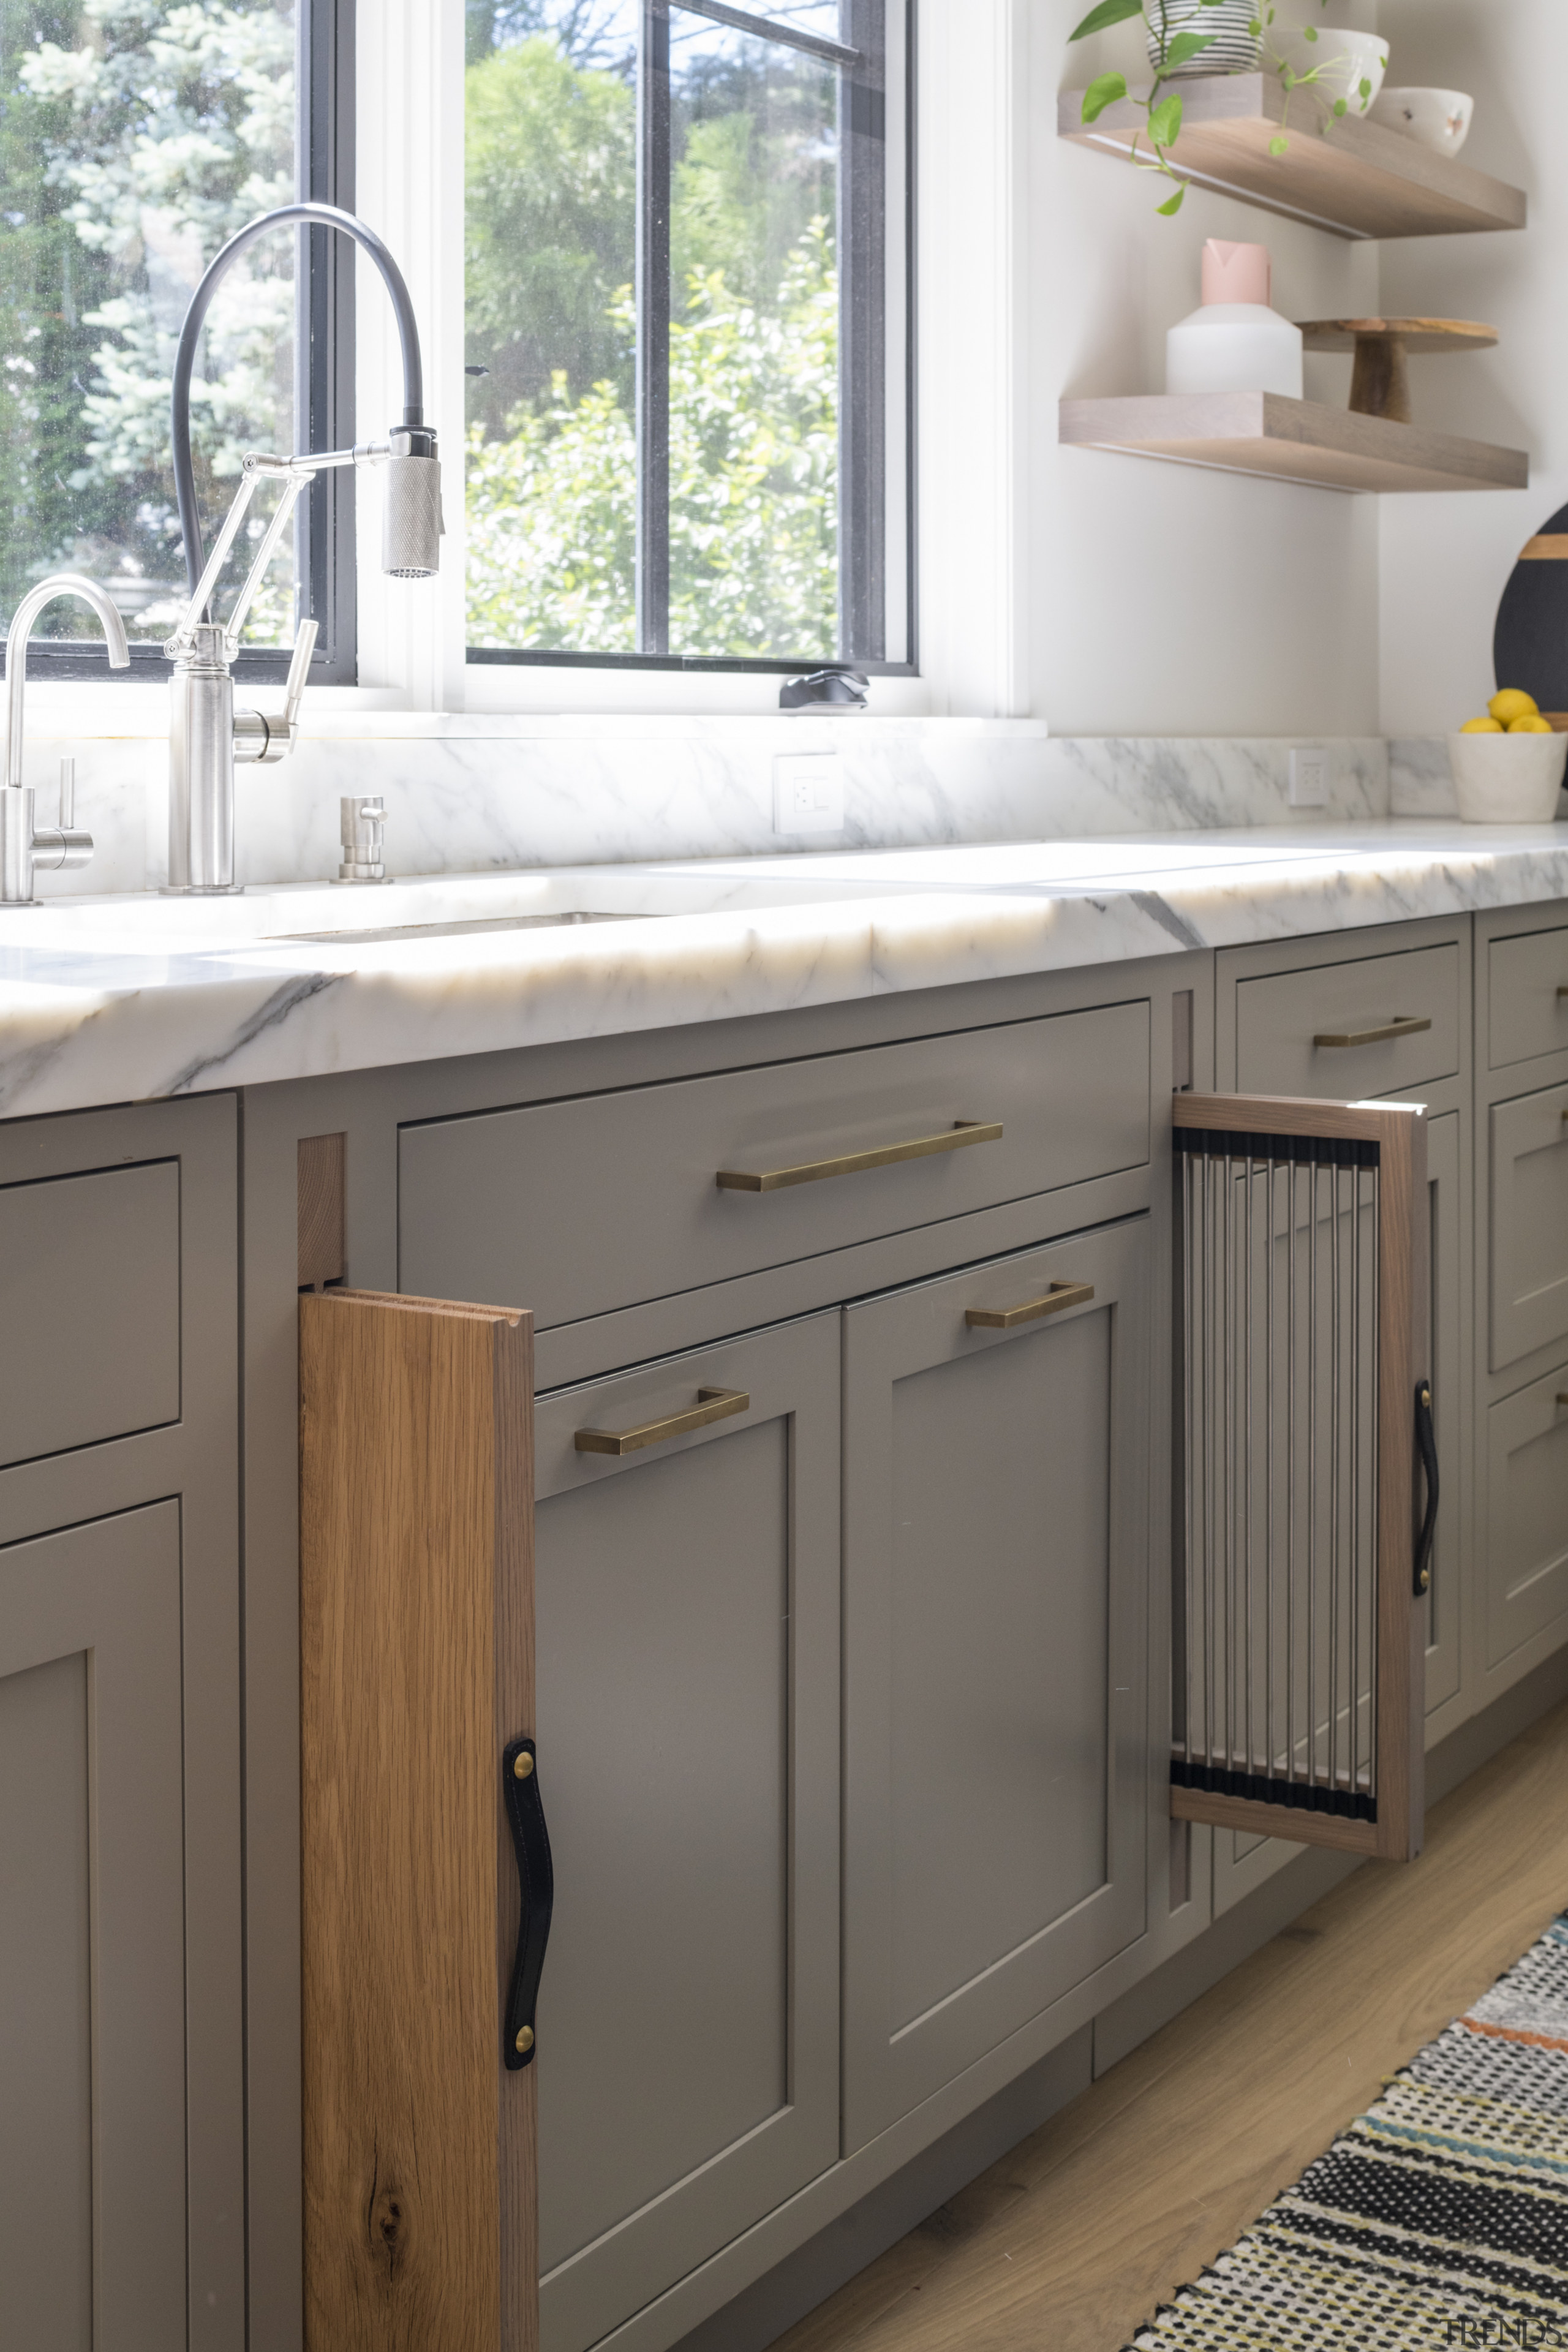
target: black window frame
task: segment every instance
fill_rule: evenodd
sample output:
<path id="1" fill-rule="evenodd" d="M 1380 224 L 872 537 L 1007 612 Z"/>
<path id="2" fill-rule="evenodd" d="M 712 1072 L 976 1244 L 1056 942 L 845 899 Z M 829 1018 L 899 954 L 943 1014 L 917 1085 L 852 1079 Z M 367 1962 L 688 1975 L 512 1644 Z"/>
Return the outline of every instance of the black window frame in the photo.
<path id="1" fill-rule="evenodd" d="M 783 676 L 824 667 L 891 677 L 917 676 L 914 474 L 914 112 L 916 0 L 904 0 L 903 141 L 907 164 L 902 191 L 889 191 L 886 163 L 888 91 L 886 18 L 893 0 L 839 0 L 840 38 L 836 42 L 768 16 L 764 0 L 753 10 L 719 0 L 640 0 L 637 94 L 637 152 L 636 428 L 637 479 L 636 581 L 638 651 L 616 653 L 532 647 L 466 647 L 468 665 Z M 816 56 L 839 67 L 842 93 L 838 178 L 839 345 L 839 648 L 826 663 L 812 653 L 780 658 L 681 655 L 668 652 L 668 341 L 670 323 L 670 189 L 672 164 L 669 22 L 672 8 Z M 906 461 L 901 482 L 889 481 L 887 458 L 888 212 L 889 202 L 900 202 L 904 275 Z M 887 659 L 887 502 L 898 495 L 905 504 L 904 656 Z"/>
<path id="2" fill-rule="evenodd" d="M 354 209 L 354 0 L 296 0 L 296 178 L 300 196 Z M 347 446 L 354 438 L 353 265 L 344 239 L 325 229 L 310 229 L 296 302 L 296 416 L 307 425 L 306 449 Z M 296 578 L 304 590 L 296 609 L 319 620 L 321 634 L 310 677 L 314 685 L 353 685 L 358 677 L 353 468 L 341 468 L 318 478 L 295 511 Z M 171 673 L 160 643 L 132 641 L 129 670 L 106 674 L 100 644 L 79 641 L 33 639 L 28 643 L 28 679 L 113 679 L 120 684 L 162 684 Z M 281 681 L 288 671 L 289 650 L 241 648 L 233 665 L 236 680 Z M 223 516 L 201 518 L 209 548 Z"/>

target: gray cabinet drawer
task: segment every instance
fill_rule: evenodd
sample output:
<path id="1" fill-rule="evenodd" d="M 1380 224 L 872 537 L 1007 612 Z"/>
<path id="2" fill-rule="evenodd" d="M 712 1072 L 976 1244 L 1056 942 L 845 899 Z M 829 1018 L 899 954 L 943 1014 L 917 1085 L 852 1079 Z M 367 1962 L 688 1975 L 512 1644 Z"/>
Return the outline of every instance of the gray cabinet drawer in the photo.
<path id="1" fill-rule="evenodd" d="M 1454 1076 L 1460 1067 L 1460 958 L 1458 945 L 1445 945 L 1241 982 L 1237 988 L 1237 1086 L 1240 1092 L 1364 1099 L 1398 1093 Z M 1391 1039 L 1377 1038 L 1375 1033 L 1405 1021 L 1431 1024 Z M 1318 1044 L 1321 1037 L 1368 1039 L 1350 1045 Z"/>
<path id="2" fill-rule="evenodd" d="M 1146 1163 L 1150 1150 L 1150 1012 L 1146 1000 L 888 1046 L 404 1129 L 400 1139 L 399 1287 L 408 1294 L 526 1305 L 542 1327 L 618 1309 Z M 763 1192 L 720 1189 L 719 1171 L 756 1176 L 952 1132 L 958 1121 L 1002 1125 L 1001 1139 Z"/>
<path id="3" fill-rule="evenodd" d="M 1493 942 L 1489 950 L 1489 1066 L 1496 1070 L 1534 1057 L 1568 1051 L 1568 926 Z"/>
<path id="4" fill-rule="evenodd" d="M 172 1159 L 0 1187 L 0 1467 L 169 1423 L 180 1418 L 180 1168 Z"/>
<path id="5" fill-rule="evenodd" d="M 1568 1369 L 1567 1365 L 1492 1408 L 1489 1417 L 1488 1497 L 1485 1526 L 1489 1665 L 1498 1665 L 1527 1639 L 1549 1626 L 1568 1608 Z"/>
<path id="6" fill-rule="evenodd" d="M 1565 1085 L 1495 1106 L 1491 1114 L 1491 1367 L 1495 1371 L 1568 1336 L 1568 1088 Z"/>

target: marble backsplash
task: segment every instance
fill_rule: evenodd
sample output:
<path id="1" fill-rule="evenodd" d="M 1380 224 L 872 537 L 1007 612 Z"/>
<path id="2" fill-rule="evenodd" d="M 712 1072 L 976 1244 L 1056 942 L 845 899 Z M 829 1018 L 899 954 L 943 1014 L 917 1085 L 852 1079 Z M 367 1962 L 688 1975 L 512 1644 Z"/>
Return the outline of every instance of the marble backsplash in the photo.
<path id="1" fill-rule="evenodd" d="M 1039 722 L 951 719 L 551 719 L 335 711 L 310 716 L 296 754 L 278 766 L 237 770 L 237 873 L 247 882 L 310 880 L 337 872 L 339 796 L 379 792 L 387 803 L 387 870 L 405 874 L 926 845 L 1379 819 L 1391 814 L 1389 747 L 1379 738 L 1326 742 L 1329 803 L 1320 812 L 1289 807 L 1289 740 L 1053 739 Z M 97 854 L 88 868 L 43 881 L 45 895 L 156 888 L 166 877 L 166 751 L 160 713 L 142 730 L 67 737 L 52 715 L 29 728 L 26 779 L 39 787 L 39 824 L 53 822 L 53 778 L 61 751 L 77 757 L 79 822 L 94 835 Z M 839 755 L 847 824 L 836 835 L 784 836 L 773 830 L 773 759 L 805 751 Z M 1409 745 L 1402 777 L 1424 775 Z"/>

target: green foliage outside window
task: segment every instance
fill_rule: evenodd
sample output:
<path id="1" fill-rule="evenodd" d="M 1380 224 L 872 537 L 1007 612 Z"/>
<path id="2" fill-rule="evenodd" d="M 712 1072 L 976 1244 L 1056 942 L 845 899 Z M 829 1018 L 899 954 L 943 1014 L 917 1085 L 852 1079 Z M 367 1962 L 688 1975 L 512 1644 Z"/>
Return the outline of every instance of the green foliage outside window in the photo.
<path id="1" fill-rule="evenodd" d="M 246 219 L 292 196 L 294 160 L 293 5 L 282 0 L 0 0 L 0 610 L 8 611 L 29 582 L 66 563 L 107 582 L 134 634 L 163 635 L 174 616 L 183 572 L 169 461 L 168 404 L 174 346 L 189 293 L 206 261 Z M 245 448 L 289 446 L 292 398 L 292 242 L 283 236 L 230 276 L 217 300 L 192 402 L 204 510 L 222 511 Z M 269 643 L 288 629 L 287 552 L 247 635 Z M 61 633 L 97 626 L 79 608 L 58 606 L 42 625 Z"/>
<path id="2" fill-rule="evenodd" d="M 489 371 L 471 390 L 467 470 L 469 642 L 477 646 L 626 652 L 636 650 L 635 95 L 622 69 L 577 61 L 557 6 L 552 30 L 485 50 L 470 11 L 467 169 L 468 325 L 470 359 Z M 761 113 L 742 71 L 732 68 L 679 117 L 671 217 L 670 479 L 671 649 L 705 655 L 832 656 L 837 635 L 837 290 L 830 212 L 833 172 L 821 164 L 820 96 L 805 81 L 792 117 L 790 86 Z M 605 12 L 578 8 L 594 55 L 605 49 Z"/>

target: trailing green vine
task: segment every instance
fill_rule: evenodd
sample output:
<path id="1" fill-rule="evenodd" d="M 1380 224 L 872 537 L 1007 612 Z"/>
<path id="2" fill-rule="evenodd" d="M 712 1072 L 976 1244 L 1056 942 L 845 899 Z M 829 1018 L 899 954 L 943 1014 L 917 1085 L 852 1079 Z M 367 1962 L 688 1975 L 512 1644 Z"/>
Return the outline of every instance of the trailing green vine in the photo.
<path id="1" fill-rule="evenodd" d="M 1122 72 L 1111 71 L 1096 78 L 1083 95 L 1082 120 L 1092 124 L 1110 105 L 1128 100 L 1145 113 L 1151 153 L 1143 155 L 1135 136 L 1131 159 L 1142 168 L 1159 173 L 1176 183 L 1174 194 L 1156 209 L 1167 217 L 1182 209 L 1187 184 L 1170 160 L 1184 121 L 1181 91 L 1167 87 L 1167 79 L 1209 49 L 1219 36 L 1185 30 L 1171 35 L 1171 8 L 1179 5 L 1184 16 L 1191 13 L 1190 0 L 1100 0 L 1069 37 L 1073 43 L 1136 17 L 1142 18 L 1163 62 L 1146 96 L 1135 96 Z M 1279 14 L 1268 0 L 1247 26 L 1250 36 L 1265 45 L 1263 57 L 1286 94 L 1285 121 L 1269 143 L 1269 152 L 1278 157 L 1289 152 L 1289 101 L 1295 91 L 1322 82 L 1335 60 L 1300 72 L 1283 56 L 1268 49 L 1266 43 Z M 1359 99 L 1363 113 L 1373 98 L 1372 83 L 1363 79 L 1354 92 L 1333 99 L 1331 111 L 1340 119 L 1349 114 L 1352 96 Z M 1225 0 L 1196 0 L 1201 8 L 1224 6 Z M 1318 37 L 1315 26 L 1303 27 L 1304 39 L 1314 43 Z"/>

